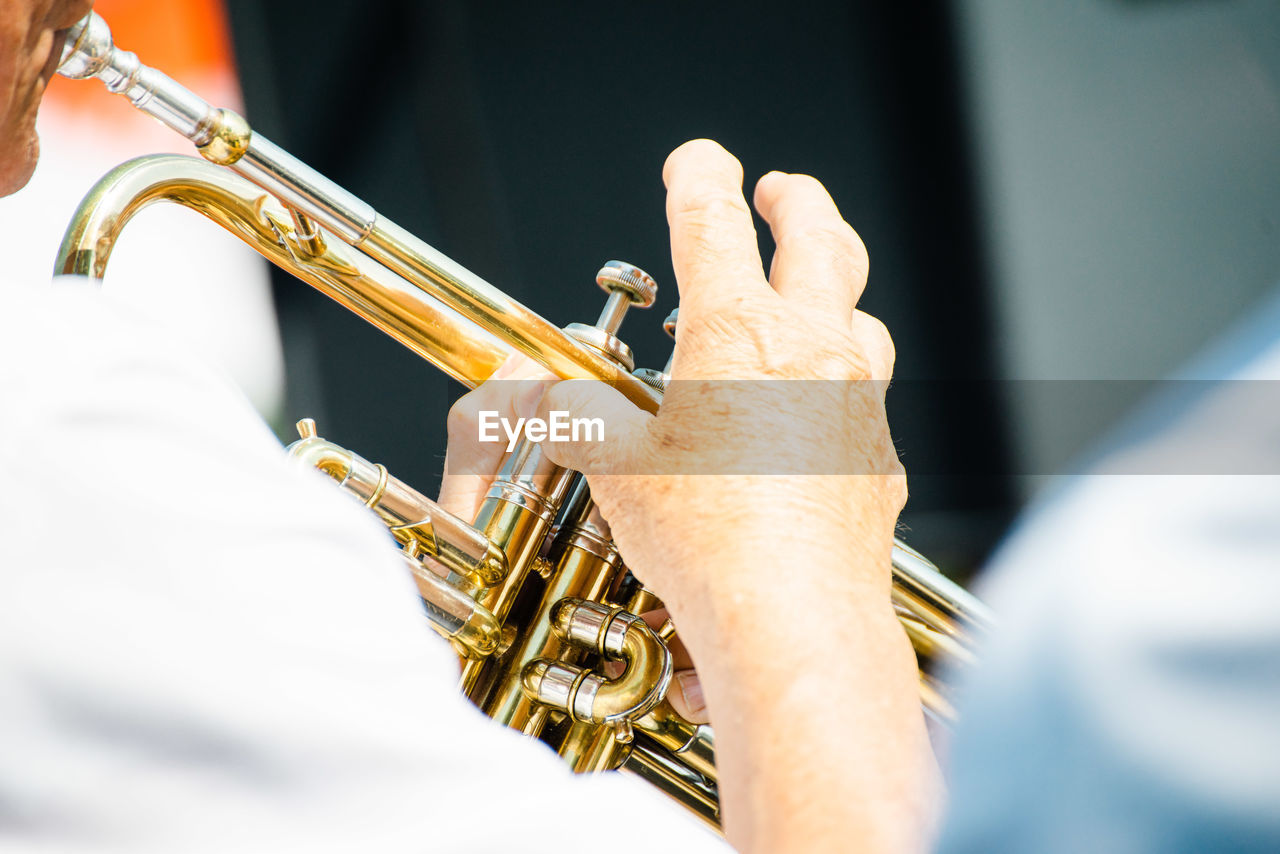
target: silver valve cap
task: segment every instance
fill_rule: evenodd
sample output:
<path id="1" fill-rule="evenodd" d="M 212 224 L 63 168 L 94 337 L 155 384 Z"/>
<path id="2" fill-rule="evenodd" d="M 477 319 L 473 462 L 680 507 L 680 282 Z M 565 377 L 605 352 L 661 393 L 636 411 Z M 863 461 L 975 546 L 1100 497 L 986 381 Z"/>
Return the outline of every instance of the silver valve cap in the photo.
<path id="1" fill-rule="evenodd" d="M 663 322 L 663 328 L 667 335 L 673 339 L 675 338 L 676 328 L 678 320 L 678 307 L 670 312 Z"/>
<path id="2" fill-rule="evenodd" d="M 622 291 L 628 295 L 632 304 L 641 308 L 648 308 L 654 303 L 657 291 L 657 283 L 645 271 L 627 262 L 612 260 L 607 262 L 597 273 L 596 280 L 599 286 L 608 293 Z"/>

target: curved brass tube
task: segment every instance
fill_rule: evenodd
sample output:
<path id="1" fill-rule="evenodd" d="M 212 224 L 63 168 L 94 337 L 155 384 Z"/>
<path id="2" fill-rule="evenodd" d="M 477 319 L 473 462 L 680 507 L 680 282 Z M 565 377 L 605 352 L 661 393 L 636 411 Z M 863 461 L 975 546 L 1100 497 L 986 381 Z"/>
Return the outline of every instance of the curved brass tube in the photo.
<path id="1" fill-rule="evenodd" d="M 668 701 L 664 701 L 636 722 L 636 729 L 645 733 L 658 744 L 680 757 L 681 761 L 714 783 L 717 779 L 714 757 L 714 733 L 711 726 L 694 724 L 679 716 Z"/>
<path id="2" fill-rule="evenodd" d="M 177 155 L 156 155 L 125 162 L 100 180 L 82 202 L 60 248 L 56 272 L 102 279 L 116 238 L 136 213 L 156 202 L 169 201 L 189 207 L 217 223 L 276 264 L 342 304 L 471 388 L 484 381 L 515 348 L 365 256 L 368 239 L 359 251 L 336 239 L 320 240 L 309 223 L 260 188 L 228 170 L 196 158 Z M 971 630 L 980 633 L 991 619 L 983 604 L 945 578 L 924 558 L 900 542 L 895 542 L 893 565 L 895 603 L 916 619 L 908 628 L 921 654 L 941 653 L 945 657 L 969 646 Z M 505 305 L 480 306 L 473 302 L 472 309 L 513 335 Z M 595 356 L 578 347 L 579 363 L 563 375 L 593 376 Z M 644 386 L 642 406 L 655 409 L 662 393 Z M 560 337 L 560 331 L 538 317 L 537 330 L 547 328 Z M 544 363 L 564 364 L 535 347 Z M 525 330 L 524 343 L 534 342 L 534 334 Z"/>
<path id="3" fill-rule="evenodd" d="M 462 318 L 425 293 L 335 239 L 316 244 L 296 236 L 294 218 L 275 198 L 241 177 L 200 159 L 179 155 L 153 155 L 129 160 L 102 177 L 81 203 L 61 244 L 54 273 L 80 275 L 102 280 L 118 235 L 138 212 L 158 202 L 172 202 L 190 208 L 223 227 L 273 263 L 324 293 L 471 388 L 483 381 L 514 351 L 478 326 Z M 307 244 L 321 252 L 311 254 Z"/>
<path id="4" fill-rule="evenodd" d="M 571 717 L 569 749 L 588 768 L 612 767 L 625 750 L 624 768 L 652 782 L 714 824 L 718 817 L 712 730 L 681 720 L 664 700 L 673 671 L 666 643 L 635 615 L 659 604 L 642 590 L 619 602 L 630 610 L 590 600 L 607 601 L 621 563 L 605 557 L 576 566 L 572 587 L 562 572 L 532 592 L 539 597 L 536 627 L 516 605 L 528 579 L 541 575 L 562 542 L 552 525 L 573 475 L 550 464 L 528 441 L 510 456 L 473 525 L 444 512 L 376 465 L 305 433 L 293 451 L 372 507 L 402 543 L 433 624 L 466 652 L 463 688 L 489 715 L 534 735 L 557 708 Z M 102 278 L 115 241 L 133 216 L 154 202 L 169 201 L 189 207 L 226 229 L 275 264 L 324 293 L 469 387 L 483 383 L 511 353 L 521 352 L 560 377 L 604 380 L 641 408 L 656 413 L 661 400 L 662 374 L 652 389 L 604 350 L 585 344 L 377 213 L 373 208 L 256 133 L 241 116 L 212 106 L 132 54 L 115 49 L 106 23 L 91 13 L 71 30 L 59 70 L 68 77 L 94 77 L 191 141 L 208 160 L 168 155 L 139 158 L 117 167 L 95 186 L 77 210 L 60 250 L 56 272 Z M 892 602 L 923 664 L 972 662 L 974 641 L 991 621 L 985 607 L 918 554 L 895 540 Z M 943 667 L 921 672 L 921 701 L 931 717 L 953 718 Z M 576 665 L 589 653 L 625 662 L 623 674 L 611 679 Z M 447 580 L 417 560 L 419 547 L 455 572 Z"/>
<path id="5" fill-rule="evenodd" d="M 552 611 L 551 620 L 555 632 L 568 642 L 611 659 L 625 661 L 626 667 L 622 674 L 610 679 L 573 665 L 541 659 L 530 663 L 523 672 L 523 688 L 532 699 L 565 712 L 579 722 L 614 725 L 635 720 L 647 714 L 665 698 L 674 671 L 669 649 L 641 619 L 618 608 L 610 608 L 591 602 L 569 598 L 561 601 Z"/>
<path id="6" fill-rule="evenodd" d="M 636 620 L 626 629 L 618 656 L 626 663 L 626 670 L 616 678 L 604 680 L 594 694 L 591 706 L 591 722 L 610 723 L 638 716 L 664 697 L 671 677 L 672 665 L 670 655 L 665 646 L 642 621 Z"/>
<path id="7" fill-rule="evenodd" d="M 290 456 L 309 468 L 313 468 L 327 475 L 342 485 L 350 475 L 356 455 L 352 452 L 333 443 L 312 436 L 293 443 L 288 449 Z"/>
<path id="8" fill-rule="evenodd" d="M 428 570 L 409 553 L 404 557 L 414 577 L 431 622 L 440 633 L 457 643 L 469 658 L 484 658 L 499 650 L 502 639 L 502 628 L 495 616 L 466 593 Z M 373 469 L 369 464 L 350 451 L 313 435 L 314 424 L 308 421 L 300 428 L 311 433 L 289 447 L 290 456 L 338 481 L 345 488 L 348 480 L 358 468 Z M 457 548 L 444 548 L 431 537 L 436 550 L 429 553 L 454 569 L 475 571 L 475 561 L 466 562 L 461 559 L 467 557 Z M 467 528 L 490 551 L 494 551 L 483 535 L 458 520 L 458 524 Z M 347 490 L 363 500 L 364 496 L 357 490 Z M 384 481 L 387 476 L 384 469 L 380 469 Z"/>
<path id="9" fill-rule="evenodd" d="M 302 437 L 287 448 L 290 456 L 334 479 L 342 489 L 361 501 L 379 516 L 400 543 L 412 542 L 425 553 L 480 587 L 492 586 L 505 578 L 508 569 L 505 555 L 480 531 L 390 475 L 383 466 L 372 464 L 355 453 L 317 436 L 314 421 L 306 418 L 297 425 Z"/>
<path id="10" fill-rule="evenodd" d="M 492 655 L 501 649 L 503 637 L 502 627 L 493 613 L 447 581 L 431 572 L 415 559 L 406 554 L 404 558 L 414 577 L 431 623 L 444 636 L 454 641 L 469 658 L 482 658 Z"/>

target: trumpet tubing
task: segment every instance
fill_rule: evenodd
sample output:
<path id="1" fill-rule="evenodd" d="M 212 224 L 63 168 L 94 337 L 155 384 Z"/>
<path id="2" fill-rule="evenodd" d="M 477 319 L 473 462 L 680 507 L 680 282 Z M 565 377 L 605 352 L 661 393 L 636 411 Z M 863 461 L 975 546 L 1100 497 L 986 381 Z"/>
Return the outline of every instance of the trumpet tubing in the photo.
<path id="1" fill-rule="evenodd" d="M 555 466 L 526 438 L 507 455 L 475 519 L 461 520 L 376 465 L 318 435 L 314 423 L 304 419 L 289 453 L 328 475 L 381 519 L 402 549 L 433 627 L 452 642 L 462 661 L 461 690 L 491 717 L 553 746 L 577 772 L 623 769 L 647 780 L 711 823 L 718 821 L 713 729 L 682 719 L 665 699 L 672 672 L 670 621 L 655 631 L 641 617 L 662 604 L 628 572 L 613 542 L 591 522 L 592 501 L 584 476 Z M 66 232 L 55 271 L 102 279 L 120 230 L 144 207 L 162 200 L 190 207 L 468 386 L 480 385 L 511 353 L 520 352 L 562 378 L 596 379 L 610 383 L 640 408 L 658 410 L 667 373 L 634 368 L 630 351 L 615 335 L 627 307 L 651 305 L 656 285 L 637 267 L 610 261 L 596 280 L 610 295 L 596 325 L 556 326 L 383 217 L 366 204 L 251 130 L 244 118 L 215 107 L 113 45 L 107 24 L 92 13 L 71 30 L 58 71 L 68 77 L 96 78 L 194 143 L 204 159 L 167 155 L 141 157 L 116 167 L 89 192 Z M 892 603 L 922 663 L 921 696 L 925 712 L 944 722 L 952 716 L 944 674 L 973 660 L 972 642 L 991 620 L 984 606 L 911 549 L 894 541 Z"/>

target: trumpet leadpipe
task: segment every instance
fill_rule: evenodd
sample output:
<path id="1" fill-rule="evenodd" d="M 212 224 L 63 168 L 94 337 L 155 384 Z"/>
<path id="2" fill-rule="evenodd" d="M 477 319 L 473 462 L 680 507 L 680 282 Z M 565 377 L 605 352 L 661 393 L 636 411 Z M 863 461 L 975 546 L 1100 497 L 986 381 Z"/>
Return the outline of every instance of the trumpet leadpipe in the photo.
<path id="1" fill-rule="evenodd" d="M 92 12 L 69 30 L 58 71 L 69 78 L 100 78 L 111 91 L 128 97 L 134 105 L 193 142 L 206 160 L 240 174 L 292 210 L 296 211 L 485 331 L 509 342 L 512 347 L 561 377 L 607 381 L 635 404 L 654 413 L 660 399 L 652 389 L 607 357 L 579 344 L 575 339 L 505 293 L 379 214 L 363 201 L 251 129 L 247 122 L 233 111 L 216 108 L 159 71 L 143 65 L 134 54 L 115 48 L 108 25 Z M 487 378 L 485 374 L 471 377 L 473 383 Z"/>

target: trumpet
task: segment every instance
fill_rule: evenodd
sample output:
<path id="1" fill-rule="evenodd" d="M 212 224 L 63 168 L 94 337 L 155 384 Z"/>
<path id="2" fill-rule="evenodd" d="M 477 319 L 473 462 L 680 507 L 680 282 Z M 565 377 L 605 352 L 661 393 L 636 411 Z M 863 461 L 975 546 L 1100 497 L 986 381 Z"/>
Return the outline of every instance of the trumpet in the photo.
<path id="1" fill-rule="evenodd" d="M 613 541 L 593 522 L 591 493 L 582 474 L 557 467 L 526 437 L 509 452 L 475 519 L 460 519 L 374 463 L 319 436 L 315 423 L 305 418 L 288 453 L 331 477 L 386 523 L 415 579 L 431 625 L 452 642 L 462 661 L 461 691 L 498 722 L 548 743 L 578 772 L 621 770 L 642 777 L 715 826 L 719 819 L 713 728 L 684 720 L 665 698 L 672 674 L 672 623 L 652 629 L 641 617 L 662 603 L 629 572 Z M 258 134 L 236 113 L 215 107 L 114 44 L 106 22 L 92 13 L 70 30 L 58 71 L 68 78 L 95 78 L 195 144 L 201 156 L 151 155 L 125 162 L 100 179 L 79 206 L 61 245 L 54 272 L 103 279 L 116 239 L 136 213 L 155 202 L 173 202 L 200 212 L 279 266 L 349 309 L 468 387 L 480 385 L 514 352 L 528 357 L 560 378 L 606 381 L 644 411 L 658 411 L 669 372 L 635 368 L 631 351 L 615 334 L 627 309 L 652 305 L 656 284 L 640 269 L 618 261 L 605 265 L 596 281 L 610 294 L 596 323 L 558 327 L 379 214 L 373 208 Z M 992 621 L 986 607 L 916 552 L 896 540 L 892 558 L 892 603 L 921 663 L 920 690 L 924 713 L 944 724 L 954 717 L 946 674 L 972 663 L 974 642 Z"/>

